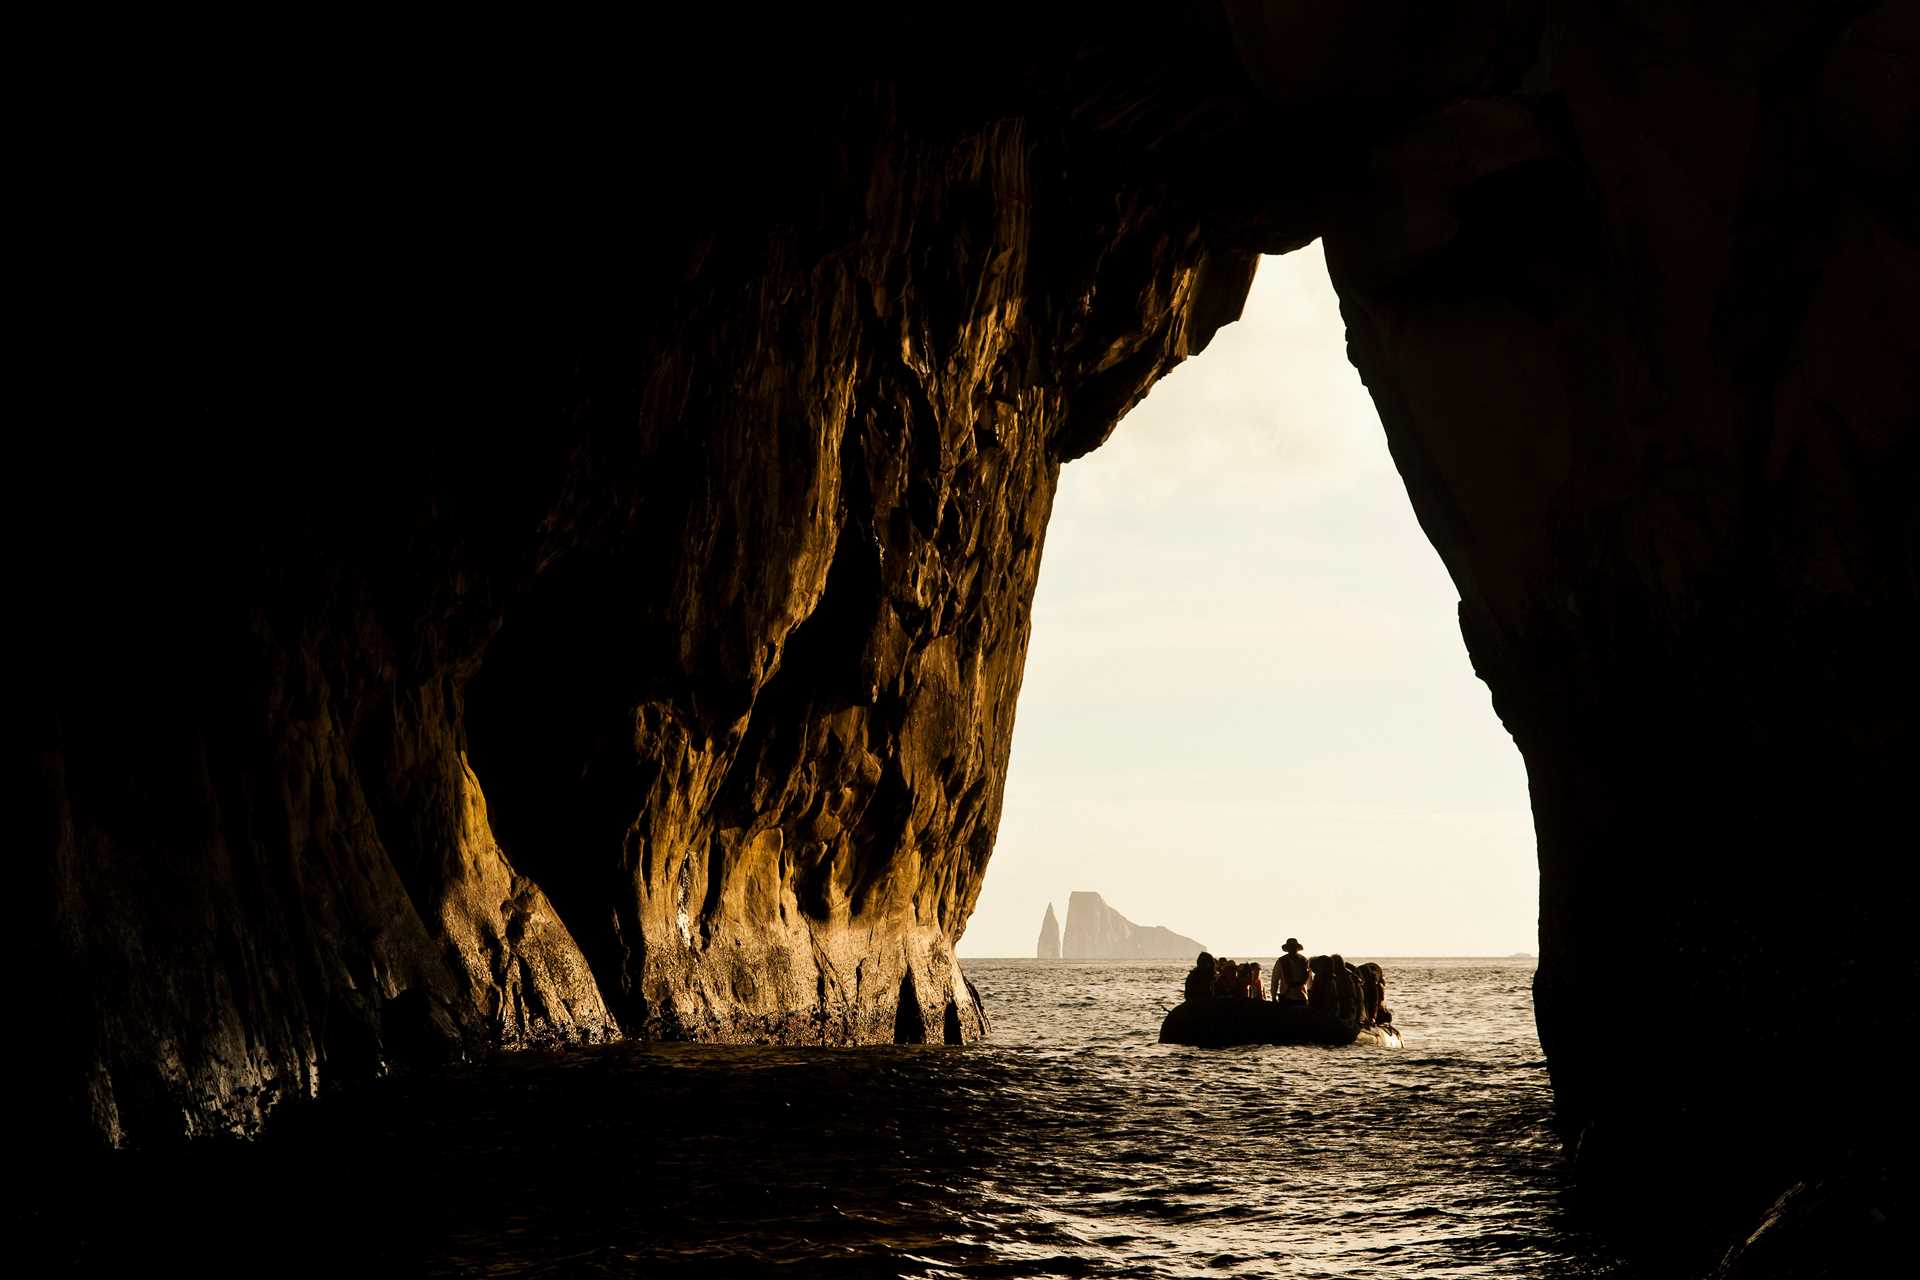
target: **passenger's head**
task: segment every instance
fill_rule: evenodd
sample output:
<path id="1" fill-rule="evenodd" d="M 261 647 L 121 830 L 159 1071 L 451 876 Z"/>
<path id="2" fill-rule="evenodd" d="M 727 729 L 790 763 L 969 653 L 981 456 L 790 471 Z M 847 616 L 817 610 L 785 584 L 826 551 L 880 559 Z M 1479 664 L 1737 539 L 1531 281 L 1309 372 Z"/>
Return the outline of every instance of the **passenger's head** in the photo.
<path id="1" fill-rule="evenodd" d="M 1202 951 L 1198 956 L 1196 962 L 1196 968 L 1212 968 L 1214 964 L 1214 957 L 1208 952 Z"/>

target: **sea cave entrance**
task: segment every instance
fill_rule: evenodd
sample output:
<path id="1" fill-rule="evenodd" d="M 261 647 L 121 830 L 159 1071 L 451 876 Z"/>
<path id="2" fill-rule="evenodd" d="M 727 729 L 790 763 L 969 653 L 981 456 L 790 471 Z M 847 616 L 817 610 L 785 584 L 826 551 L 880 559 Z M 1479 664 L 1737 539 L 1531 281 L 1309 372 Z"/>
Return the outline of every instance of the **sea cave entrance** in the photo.
<path id="1" fill-rule="evenodd" d="M 1471 665 L 1457 625 L 1455 587 L 1416 519 L 1370 397 L 1347 358 L 1338 303 L 1318 244 L 1261 262 L 1242 318 L 1155 388 L 1100 449 L 1064 468 L 1047 536 L 996 855 L 959 950 L 963 957 L 1032 955 L 1044 908 L 1087 888 L 1138 923 L 1164 925 L 1238 957 L 1270 956 L 1288 934 L 1347 956 L 1504 955 L 1535 950 L 1538 879 L 1524 765 Z"/>

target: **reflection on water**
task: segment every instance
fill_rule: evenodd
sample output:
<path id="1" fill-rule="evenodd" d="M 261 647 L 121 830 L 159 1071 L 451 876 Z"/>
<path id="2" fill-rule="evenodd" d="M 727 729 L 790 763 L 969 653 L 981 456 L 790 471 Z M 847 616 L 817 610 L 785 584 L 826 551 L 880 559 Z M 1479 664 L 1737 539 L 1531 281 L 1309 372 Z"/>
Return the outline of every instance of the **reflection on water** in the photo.
<path id="1" fill-rule="evenodd" d="M 86 1263 L 247 1260 L 267 1272 L 356 1265 L 445 1275 L 1146 1276 L 1592 1276 L 1625 1274 L 1563 1218 L 1560 1155 L 1547 1126 L 1549 1092 L 1528 1005 L 1529 961 L 1388 961 L 1389 998 L 1410 1047 L 1402 1052 L 1274 1046 L 1210 1052 L 1155 1043 L 1162 1002 L 1175 1001 L 1184 965 L 977 961 L 967 964 L 994 1018 L 994 1042 L 972 1047 L 839 1050 L 638 1045 L 513 1059 L 388 1086 L 292 1117 L 263 1145 L 124 1159 L 91 1171 L 94 1218 L 44 1224 Z"/>

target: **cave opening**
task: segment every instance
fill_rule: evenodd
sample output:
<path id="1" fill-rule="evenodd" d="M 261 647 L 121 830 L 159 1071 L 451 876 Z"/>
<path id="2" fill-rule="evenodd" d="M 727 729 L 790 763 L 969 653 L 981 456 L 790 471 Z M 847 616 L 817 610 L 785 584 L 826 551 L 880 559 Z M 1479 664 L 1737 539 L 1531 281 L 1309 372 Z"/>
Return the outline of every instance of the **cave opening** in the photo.
<path id="1" fill-rule="evenodd" d="M 996 855 L 961 947 L 963 957 L 1031 955 L 1044 908 L 1090 889 L 1137 923 L 1165 926 L 1231 955 L 1270 956 L 1287 935 L 1352 956 L 1512 955 L 1535 950 L 1538 878 L 1524 764 L 1474 672 L 1459 630 L 1454 583 L 1418 523 L 1369 394 L 1346 356 L 1344 326 L 1320 243 L 1261 262 L 1242 317 L 1158 385 L 1098 451 L 1065 466 L 1050 521 Z"/>

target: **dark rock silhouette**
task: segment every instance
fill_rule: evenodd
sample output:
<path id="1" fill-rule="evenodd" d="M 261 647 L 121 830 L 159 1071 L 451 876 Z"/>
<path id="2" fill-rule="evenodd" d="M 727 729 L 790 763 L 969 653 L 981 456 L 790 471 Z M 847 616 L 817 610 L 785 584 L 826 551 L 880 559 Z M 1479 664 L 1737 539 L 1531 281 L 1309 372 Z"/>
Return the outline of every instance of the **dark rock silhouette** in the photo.
<path id="1" fill-rule="evenodd" d="M 1061 935 L 1057 919 L 1051 903 L 1049 903 L 1044 916 L 1037 944 L 1036 957 L 1040 959 L 1060 959 L 1062 955 Z"/>
<path id="2" fill-rule="evenodd" d="M 269 77 L 170 43 L 62 66 L 69 158 L 33 188 L 52 282 L 25 357 L 60 393 L 17 448 L 22 694 L 13 724 L 37 783 L 22 900 L 35 1123 L 125 1144 L 247 1129 L 276 1104 L 446 1053 L 610 1034 L 820 1043 L 980 1036 L 986 1024 L 952 957 L 992 850 L 1040 554 L 1059 466 L 1097 446 L 1156 379 L 1236 315 L 1257 258 L 1323 237 L 1349 340 L 1416 512 L 1458 589 L 1465 644 L 1527 763 L 1542 872 L 1537 1013 L 1562 1125 L 1586 1176 L 1707 1188 L 1752 1214 L 1812 1165 L 1896 1146 L 1881 1099 L 1905 1096 L 1894 1055 L 1862 1055 L 1833 1088 L 1830 1049 L 1884 1018 L 1884 974 L 1908 973 L 1920 632 L 1915 506 L 1920 350 L 1913 6 L 1509 4 L 1270 7 L 1230 1 L 1144 8 L 1057 6 L 956 24 L 943 11 L 662 18 L 640 43 L 583 36 L 543 59 L 529 41 L 442 58 L 439 32 L 291 41 Z M 521 63 L 567 69 L 553 85 L 477 72 Z"/>
<path id="3" fill-rule="evenodd" d="M 1062 950 L 1065 959 L 1189 959 L 1206 949 L 1203 944 L 1160 926 L 1136 925 L 1111 907 L 1096 892 L 1076 891 L 1071 894 Z"/>
<path id="4" fill-rule="evenodd" d="M 1802 1280 L 1807 1277 L 1894 1275 L 1911 1263 L 1911 1249 L 1904 1233 L 1901 1207 L 1911 1203 L 1915 1180 L 1909 1171 L 1874 1170 L 1828 1173 L 1785 1188 L 1760 1218 L 1757 1227 L 1728 1250 L 1712 1273 L 1712 1280 Z"/>

